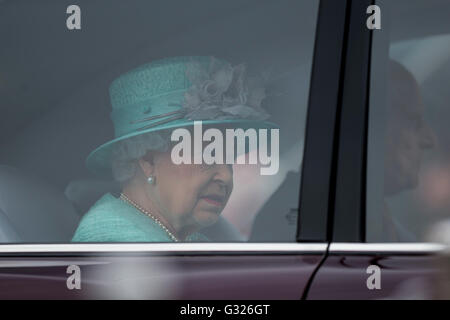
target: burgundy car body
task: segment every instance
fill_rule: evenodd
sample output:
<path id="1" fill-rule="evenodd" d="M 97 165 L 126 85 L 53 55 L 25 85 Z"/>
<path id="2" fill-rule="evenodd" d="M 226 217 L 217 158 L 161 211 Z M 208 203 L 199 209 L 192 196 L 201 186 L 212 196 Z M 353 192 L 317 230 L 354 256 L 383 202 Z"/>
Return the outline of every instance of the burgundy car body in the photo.
<path id="1" fill-rule="evenodd" d="M 184 246 L 185 251 L 161 244 L 146 245 L 147 251 L 140 245 L 96 245 L 100 251 L 87 253 L 80 251 L 79 245 L 59 246 L 47 246 L 47 250 L 25 254 L 11 248 L 15 253 L 8 257 L 2 257 L 0 264 L 0 299 L 130 299 L 269 299 L 280 299 L 297 300 L 301 298 L 311 276 L 321 260 L 326 245 L 291 245 L 282 251 L 283 244 L 274 245 L 252 245 L 241 244 L 241 249 L 237 251 L 230 250 L 228 245 L 217 244 L 213 250 L 197 244 L 195 248 L 191 245 Z M 68 270 L 70 265 L 79 265 L 82 282 L 79 289 L 68 289 L 67 282 L 71 274 Z"/>

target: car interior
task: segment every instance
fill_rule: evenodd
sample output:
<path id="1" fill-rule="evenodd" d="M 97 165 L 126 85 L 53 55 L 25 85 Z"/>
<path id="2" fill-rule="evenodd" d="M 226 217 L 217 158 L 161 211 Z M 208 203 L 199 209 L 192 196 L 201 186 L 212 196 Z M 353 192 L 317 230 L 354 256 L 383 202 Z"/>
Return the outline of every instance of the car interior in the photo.
<path id="1" fill-rule="evenodd" d="M 447 173 L 450 156 L 449 141 L 450 133 L 446 124 L 450 116 L 449 104 L 450 96 L 446 87 L 450 77 L 450 30 L 447 17 L 450 7 L 449 1 L 435 0 L 425 2 L 415 0 L 413 1 L 381 1 L 380 5 L 385 11 L 383 23 L 389 28 L 388 36 L 384 38 L 375 34 L 375 47 L 382 48 L 373 54 L 382 56 L 380 64 L 373 62 L 373 67 L 386 69 L 384 59 L 391 59 L 398 62 L 411 72 L 418 84 L 423 105 L 423 115 L 425 123 L 431 128 L 435 139 L 434 147 L 424 150 L 421 161 L 417 186 L 386 198 L 383 193 L 383 160 L 384 136 L 378 133 L 383 129 L 384 122 L 375 120 L 370 122 L 368 143 L 369 153 L 368 157 L 369 167 L 367 174 L 368 185 L 367 204 L 367 241 L 371 242 L 382 241 L 386 238 L 377 227 L 381 224 L 381 213 L 385 202 L 401 225 L 413 233 L 418 241 L 427 241 L 429 236 L 428 232 L 434 224 L 449 217 L 450 203 L 431 194 L 434 187 L 432 181 L 433 172 L 439 172 L 442 177 Z M 374 84 L 372 95 L 372 103 L 385 105 L 386 92 L 380 90 Z M 373 104 L 369 116 L 376 120 L 385 117 L 383 109 Z M 386 74 L 372 81 L 386 81 Z"/>
<path id="2" fill-rule="evenodd" d="M 293 101 L 272 111 L 279 121 L 288 128 L 299 124 L 291 122 L 292 116 L 301 118 L 306 108 L 311 50 L 302 50 L 302 43 L 314 43 L 315 14 L 306 13 L 299 23 L 295 17 L 298 12 L 314 12 L 316 5 L 315 1 L 304 2 L 288 1 L 284 7 L 270 1 L 230 1 L 222 2 L 198 1 L 196 6 L 185 6 L 183 10 L 172 10 L 180 1 L 161 1 L 156 8 L 150 1 L 134 1 L 82 2 L 83 28 L 78 33 L 67 30 L 64 19 L 58 19 L 58 12 L 65 12 L 65 3 L 4 1 L 0 3 L 0 37 L 2 44 L 0 57 L 0 243 L 69 242 L 82 216 L 100 196 L 107 192 L 117 193 L 120 187 L 115 181 L 98 178 L 86 169 L 85 160 L 89 152 L 113 136 L 113 128 L 109 116 L 110 108 L 108 88 L 112 80 L 129 69 L 157 58 L 175 55 L 217 55 L 235 63 L 248 62 L 249 69 L 256 70 L 271 68 L 276 75 L 297 67 L 301 88 L 295 87 L 295 95 L 288 99 L 302 99 L 302 106 L 292 111 Z M 214 241 L 243 241 L 243 237 L 226 218 L 221 218 L 218 223 L 205 232 Z M 267 24 L 266 14 L 269 9 L 272 13 L 274 24 Z M 299 138 L 293 137 L 281 142 L 288 146 Z"/>
<path id="3" fill-rule="evenodd" d="M 268 111 L 286 134 L 281 134 L 281 158 L 299 141 L 303 140 L 317 12 L 317 1 L 285 0 L 282 5 L 268 0 L 197 1 L 195 6 L 183 6 L 183 10 L 172 10 L 183 1 L 173 0 L 160 2 L 156 8 L 151 1 L 134 1 L 127 3 L 115 1 L 81 1 L 83 28 L 78 33 L 67 30 L 64 19 L 58 18 L 65 9 L 66 3 L 0 1 L 0 38 L 2 42 L 0 53 L 0 243 L 69 242 L 82 216 L 105 192 L 116 194 L 121 190 L 117 182 L 97 177 L 86 169 L 85 160 L 90 152 L 113 136 L 108 89 L 111 82 L 121 74 L 137 66 L 162 57 L 189 55 L 210 55 L 222 57 L 235 64 L 245 62 L 252 71 L 270 71 L 277 79 L 272 86 L 273 94 L 269 99 Z M 390 38 L 390 56 L 406 66 L 418 78 L 427 110 L 425 116 L 437 133 L 438 145 L 424 158 L 423 173 L 439 162 L 448 164 L 450 140 L 448 128 L 450 92 L 447 88 L 450 78 L 450 31 L 446 14 L 450 5 L 448 1 L 431 0 L 426 3 L 416 0 L 402 0 L 393 3 L 386 16 L 392 27 Z M 274 178 L 274 187 L 256 212 L 251 234 L 244 237 L 238 225 L 224 216 L 212 227 L 203 231 L 213 241 L 295 241 L 296 219 L 301 174 L 284 173 L 287 178 Z M 403 223 L 419 235 L 425 225 L 448 216 L 450 203 L 435 209 L 421 200 L 418 189 L 392 198 L 388 201 Z M 378 206 L 384 202 L 381 193 L 369 195 Z M 377 216 L 367 221 L 380 220 L 378 207 L 367 210 Z M 236 216 L 251 215 L 243 204 Z M 267 12 L 271 13 L 270 24 L 267 18 Z M 379 179 L 374 171 L 373 179 Z"/>

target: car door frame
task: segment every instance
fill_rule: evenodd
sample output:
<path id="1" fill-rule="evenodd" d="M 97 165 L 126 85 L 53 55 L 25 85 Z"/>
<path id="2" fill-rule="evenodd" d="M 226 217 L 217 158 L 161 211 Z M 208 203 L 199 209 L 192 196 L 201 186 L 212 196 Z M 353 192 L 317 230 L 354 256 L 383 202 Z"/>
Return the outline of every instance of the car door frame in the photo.
<path id="1" fill-rule="evenodd" d="M 374 98 L 375 93 L 371 91 L 371 83 L 375 84 L 377 91 L 385 89 L 385 85 L 373 81 L 384 71 L 373 67 L 383 65 L 387 61 L 388 43 L 386 33 L 377 35 L 377 30 L 370 30 L 366 27 L 367 7 L 378 3 L 374 0 L 348 1 L 344 53 L 342 61 L 341 87 L 338 114 L 339 121 L 336 136 L 337 143 L 334 163 L 334 194 L 331 195 L 329 220 L 329 246 L 326 256 L 316 272 L 305 295 L 305 299 L 403 299 L 428 298 L 432 295 L 430 286 L 436 266 L 432 258 L 444 250 L 444 246 L 434 243 L 396 243 L 392 242 L 374 243 L 366 242 L 366 204 L 368 194 L 367 185 L 368 142 L 369 126 L 369 107 Z M 367 283 L 370 274 L 369 266 L 379 267 L 381 278 L 381 288 L 370 289 Z M 411 286 L 420 291 L 423 296 L 410 294 Z"/>
<path id="2" fill-rule="evenodd" d="M 175 244 L 157 243 L 135 244 L 10 244 L 0 245 L 0 263 L 14 261 L 16 268 L 9 269 L 5 276 L 10 281 L 23 278 L 24 268 L 35 268 L 32 274 L 26 276 L 44 280 L 39 285 L 45 287 L 45 280 L 52 276 L 59 287 L 66 283 L 65 263 L 73 263 L 80 259 L 117 256 L 163 256 L 184 259 L 208 256 L 213 257 L 223 256 L 244 257 L 273 257 L 275 262 L 282 257 L 290 256 L 298 259 L 296 263 L 289 261 L 287 267 L 295 266 L 296 272 L 303 272 L 302 264 L 309 266 L 305 274 L 305 287 L 298 286 L 298 298 L 303 298 L 313 276 L 326 255 L 330 233 L 329 219 L 332 215 L 332 202 L 333 196 L 337 145 L 336 134 L 338 127 L 337 119 L 342 81 L 342 58 L 345 51 L 346 14 L 348 10 L 347 0 L 320 0 L 317 23 L 307 116 L 304 156 L 302 164 L 301 193 L 299 200 L 299 215 L 297 233 L 297 243 L 215 243 Z M 55 266 L 56 262 L 58 269 L 48 269 L 47 266 Z M 20 290 L 15 292 L 19 297 L 24 286 Z M 76 298 L 76 295 L 67 295 L 68 298 Z M 277 270 L 275 265 L 273 272 Z"/>

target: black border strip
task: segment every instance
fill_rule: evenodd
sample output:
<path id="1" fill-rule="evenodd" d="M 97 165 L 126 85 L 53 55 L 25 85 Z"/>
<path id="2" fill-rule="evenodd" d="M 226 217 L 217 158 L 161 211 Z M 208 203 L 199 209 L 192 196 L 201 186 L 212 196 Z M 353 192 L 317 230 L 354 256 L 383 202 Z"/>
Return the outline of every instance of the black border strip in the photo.
<path id="1" fill-rule="evenodd" d="M 297 240 L 301 242 L 327 242 L 327 218 L 332 205 L 330 199 L 332 184 L 332 170 L 334 155 L 336 119 L 340 87 L 341 69 L 344 45 L 346 10 L 347 0 L 320 0 L 319 11 L 316 32 L 316 36 L 310 86 L 309 101 L 306 126 L 304 155 L 302 167 L 302 174 L 301 189 L 299 201 L 299 215 L 297 231 Z"/>
<path id="2" fill-rule="evenodd" d="M 350 6 L 348 37 L 345 60 L 345 68 L 343 81 L 339 138 L 338 155 L 336 177 L 336 187 L 332 241 L 341 242 L 363 242 L 365 238 L 366 157 L 367 144 L 368 110 L 370 79 L 371 43 L 372 31 L 367 28 L 366 23 L 368 16 L 366 12 L 368 6 L 372 5 L 374 0 L 349 0 Z"/>

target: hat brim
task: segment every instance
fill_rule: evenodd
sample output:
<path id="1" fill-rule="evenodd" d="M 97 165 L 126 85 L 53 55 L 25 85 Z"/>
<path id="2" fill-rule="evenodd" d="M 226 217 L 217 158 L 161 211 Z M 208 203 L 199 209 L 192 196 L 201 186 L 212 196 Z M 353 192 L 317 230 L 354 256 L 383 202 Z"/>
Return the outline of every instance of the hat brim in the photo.
<path id="1" fill-rule="evenodd" d="M 190 127 L 194 126 L 194 121 L 182 119 L 173 123 L 169 123 L 155 127 L 133 132 L 114 139 L 100 146 L 89 154 L 86 160 L 86 167 L 92 172 L 103 177 L 112 177 L 111 161 L 113 149 L 118 142 L 140 135 L 147 133 L 163 131 L 177 128 Z M 240 128 L 246 130 L 251 128 L 258 129 L 278 129 L 279 127 L 274 123 L 266 121 L 254 120 L 230 119 L 232 120 L 202 120 L 202 126 L 209 126 L 218 125 L 217 128 L 224 129 L 231 128 L 236 129 Z"/>

